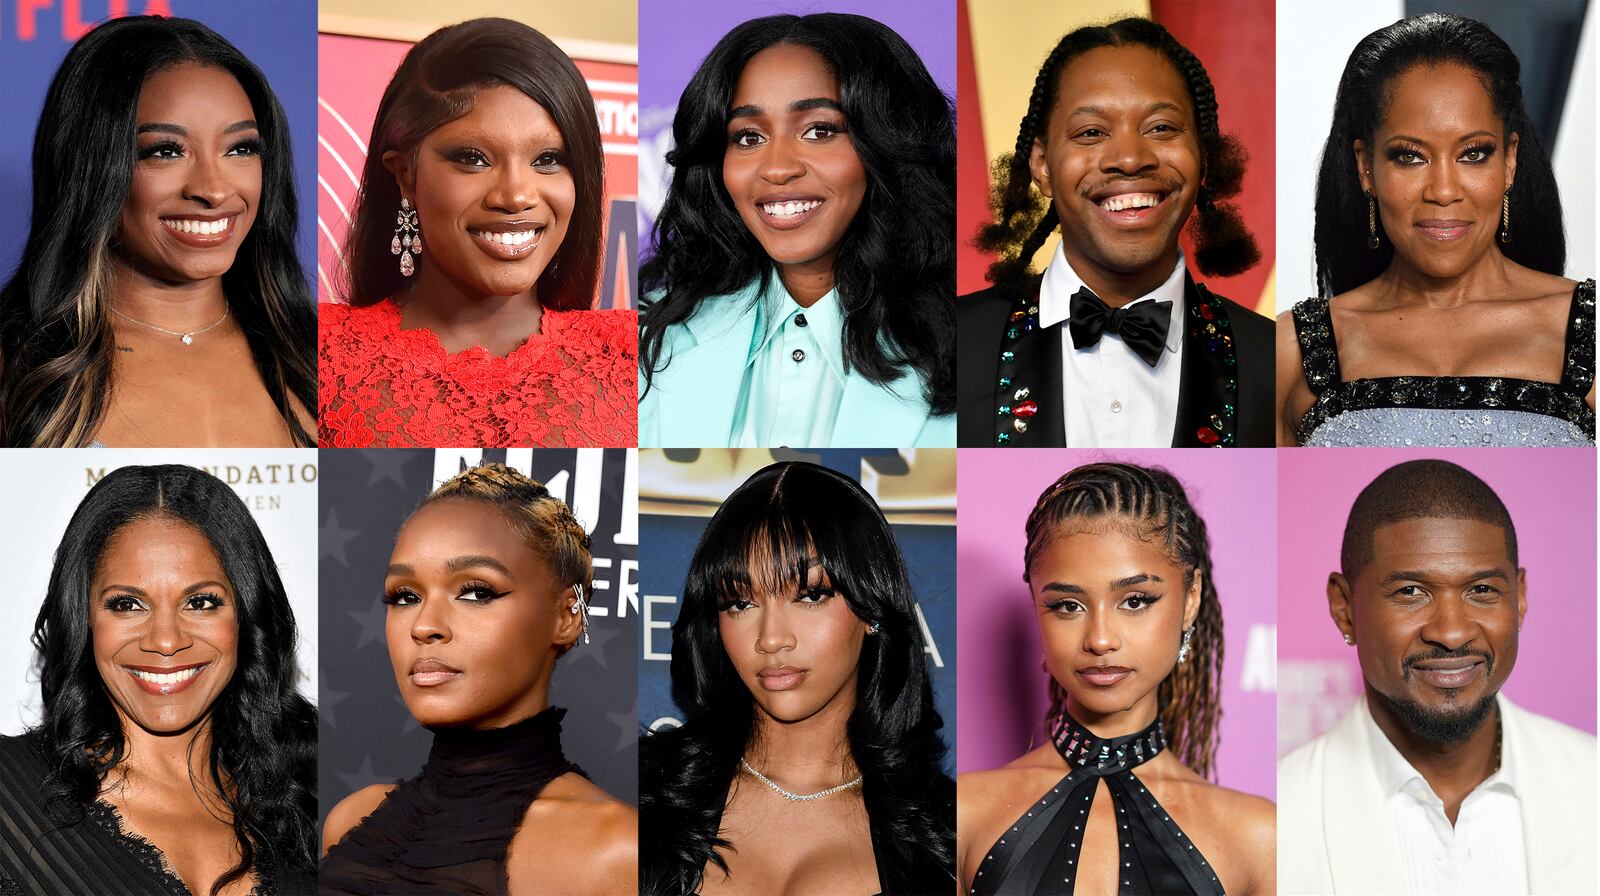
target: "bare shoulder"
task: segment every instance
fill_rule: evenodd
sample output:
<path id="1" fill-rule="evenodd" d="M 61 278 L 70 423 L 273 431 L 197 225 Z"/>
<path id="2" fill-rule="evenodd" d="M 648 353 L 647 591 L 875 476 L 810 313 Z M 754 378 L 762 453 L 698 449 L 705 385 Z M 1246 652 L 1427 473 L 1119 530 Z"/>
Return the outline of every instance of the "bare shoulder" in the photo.
<path id="1" fill-rule="evenodd" d="M 342 800 L 330 811 L 324 824 L 322 847 L 324 852 L 337 843 L 352 829 L 368 816 L 372 814 L 394 788 L 394 784 L 373 784 L 355 791 Z"/>
<path id="2" fill-rule="evenodd" d="M 638 812 L 579 774 L 567 773 L 552 781 L 530 805 L 508 851 L 507 870 L 513 893 L 526 890 L 608 894 L 629 894 L 637 892 Z M 531 883 L 527 889 L 518 883 Z"/>
<path id="3" fill-rule="evenodd" d="M 1028 803 L 1040 792 L 1045 791 L 1067 774 L 1055 749 L 1047 744 L 997 768 L 957 775 L 957 801 L 958 829 L 983 825 L 997 814 L 1005 814 L 1005 821 L 1009 822 L 1013 816 L 1015 807 Z"/>

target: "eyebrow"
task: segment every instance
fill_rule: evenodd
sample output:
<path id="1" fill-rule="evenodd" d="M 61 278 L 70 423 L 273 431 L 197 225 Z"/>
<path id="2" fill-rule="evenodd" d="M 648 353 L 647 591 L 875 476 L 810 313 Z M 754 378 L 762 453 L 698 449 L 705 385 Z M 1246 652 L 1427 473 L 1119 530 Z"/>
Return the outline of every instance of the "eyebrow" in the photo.
<path id="1" fill-rule="evenodd" d="M 1183 109 L 1179 106 L 1173 103 L 1165 101 L 1161 101 L 1150 105 L 1145 109 L 1146 116 L 1157 111 L 1173 111 L 1182 113 Z M 1081 106 L 1072 110 L 1068 115 L 1084 114 L 1095 116 L 1107 116 L 1106 110 L 1096 106 Z"/>
<path id="2" fill-rule="evenodd" d="M 101 597 L 113 592 L 127 593 L 140 597 L 148 597 L 148 592 L 136 586 L 120 584 L 109 584 L 100 591 Z M 228 590 L 227 584 L 216 580 L 206 580 L 189 585 L 184 589 L 183 594 L 188 595 L 206 588 L 213 588 L 223 590 Z"/>
<path id="3" fill-rule="evenodd" d="M 1401 581 L 1432 581 L 1435 574 L 1420 570 L 1403 570 L 1390 573 L 1379 581 L 1380 586 L 1392 584 Z M 1510 582 L 1512 578 L 1502 569 L 1497 567 L 1475 571 L 1468 577 L 1467 581 L 1476 581 L 1493 578 L 1497 578 Z"/>
<path id="4" fill-rule="evenodd" d="M 136 134 L 155 133 L 153 132 L 168 133 L 186 137 L 190 135 L 187 128 L 177 124 L 165 122 L 152 122 L 137 126 Z M 231 134 L 243 131 L 259 129 L 255 119 L 240 120 L 230 125 L 223 130 L 223 134 Z"/>
<path id="5" fill-rule="evenodd" d="M 843 109 L 838 102 L 832 99 L 823 97 L 815 97 L 795 101 L 789 104 L 789 112 L 804 112 L 819 109 L 826 109 L 843 113 Z M 764 113 L 762 107 L 755 105 L 745 105 L 733 108 L 730 113 L 730 120 L 739 118 L 758 117 Z"/>
<path id="6" fill-rule="evenodd" d="M 1459 143 L 1483 137 L 1498 139 L 1499 135 L 1487 130 L 1479 130 L 1457 138 L 1455 142 Z M 1429 141 L 1410 135 L 1396 134 L 1389 137 L 1389 142 L 1398 141 L 1406 141 L 1426 145 Z"/>
<path id="7" fill-rule="evenodd" d="M 1144 573 L 1134 575 L 1114 580 L 1108 583 L 1108 590 L 1116 590 L 1133 585 L 1149 582 L 1158 583 L 1164 583 L 1165 579 L 1156 575 Z M 1042 592 L 1064 593 L 1077 595 L 1086 593 L 1085 589 L 1075 584 L 1056 582 L 1051 582 L 1041 588 Z"/>
<path id="8" fill-rule="evenodd" d="M 467 569 L 480 567 L 492 569 L 509 576 L 511 572 L 507 566 L 497 559 L 484 555 L 462 555 L 448 559 L 444 565 L 447 572 L 453 573 Z M 415 568 L 409 564 L 401 563 L 392 563 L 387 568 L 387 576 L 416 576 Z"/>

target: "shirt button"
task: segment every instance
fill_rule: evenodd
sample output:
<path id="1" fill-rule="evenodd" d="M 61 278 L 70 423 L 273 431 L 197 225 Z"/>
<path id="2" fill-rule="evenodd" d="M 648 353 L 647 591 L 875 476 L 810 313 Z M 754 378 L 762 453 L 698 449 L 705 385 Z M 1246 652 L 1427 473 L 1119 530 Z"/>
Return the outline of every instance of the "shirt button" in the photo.
<path id="1" fill-rule="evenodd" d="M 798 314 L 795 319 L 795 324 L 799 327 L 804 327 L 808 326 L 808 322 L 804 314 Z"/>
<path id="2" fill-rule="evenodd" d="M 804 361 L 806 356 L 804 351 L 800 349 L 796 349 L 792 352 L 791 356 L 794 362 L 799 363 Z"/>
<path id="3" fill-rule="evenodd" d="M 1110 410 L 1114 413 L 1120 413 L 1123 408 L 1122 403 L 1118 400 L 1113 400 L 1110 405 Z"/>

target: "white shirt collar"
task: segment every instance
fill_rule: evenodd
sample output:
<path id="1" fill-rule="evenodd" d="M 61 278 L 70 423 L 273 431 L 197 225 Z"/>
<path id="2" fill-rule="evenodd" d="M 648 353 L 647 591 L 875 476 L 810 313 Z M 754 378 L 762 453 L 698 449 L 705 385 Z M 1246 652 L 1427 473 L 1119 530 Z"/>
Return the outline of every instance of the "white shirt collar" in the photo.
<path id="1" fill-rule="evenodd" d="M 1062 243 L 1058 241 L 1054 254 L 1041 282 L 1039 321 L 1041 328 L 1047 328 L 1067 320 L 1070 313 L 1070 300 L 1075 293 L 1086 285 L 1072 267 L 1066 258 Z M 1185 257 L 1180 247 L 1174 268 L 1165 281 L 1149 293 L 1134 300 L 1130 305 L 1151 301 L 1169 301 L 1173 303 L 1165 347 L 1168 352 L 1177 352 L 1182 342 L 1186 263 Z"/>
<path id="2" fill-rule="evenodd" d="M 1367 733 L 1379 782 L 1385 794 L 1410 793 L 1414 796 L 1424 795 L 1430 802 L 1440 800 L 1425 779 L 1398 750 L 1372 718 L 1366 697 L 1362 698 L 1359 714 L 1360 723 Z M 1502 728 L 1500 768 L 1474 788 L 1474 792 L 1499 786 L 1513 794 L 1517 793 L 1514 756 L 1510 747 L 1511 739 L 1504 736 Z M 1504 726 L 1503 706 L 1497 706 L 1499 712 Z"/>

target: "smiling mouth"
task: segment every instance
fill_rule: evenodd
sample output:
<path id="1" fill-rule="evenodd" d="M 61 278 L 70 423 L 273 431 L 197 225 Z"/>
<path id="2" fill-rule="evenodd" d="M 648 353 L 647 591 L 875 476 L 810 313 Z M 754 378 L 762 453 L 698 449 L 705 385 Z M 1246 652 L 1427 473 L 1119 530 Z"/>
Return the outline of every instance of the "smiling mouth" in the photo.
<path id="1" fill-rule="evenodd" d="M 172 696 L 185 690 L 210 666 L 209 662 L 165 670 L 149 667 L 122 666 L 146 692 L 161 696 Z"/>
<path id="2" fill-rule="evenodd" d="M 168 232 L 182 242 L 193 246 L 204 247 L 214 246 L 225 242 L 231 237 L 238 214 L 233 214 L 218 218 L 172 217 L 163 217 L 159 219 Z"/>
<path id="3" fill-rule="evenodd" d="M 800 226 L 811 217 L 825 201 L 820 199 L 790 199 L 781 201 L 759 202 L 755 204 L 763 221 L 772 228 L 782 230 L 789 230 Z"/>
<path id="4" fill-rule="evenodd" d="M 478 246 L 493 257 L 501 259 L 520 259 L 532 253 L 541 242 L 544 226 L 531 226 L 524 230 L 482 230 L 470 228 L 467 230 Z"/>
<path id="5" fill-rule="evenodd" d="M 1158 191 L 1127 192 L 1091 199 L 1113 225 L 1127 227 L 1139 227 L 1153 222 L 1163 213 L 1165 204 L 1171 193 Z"/>
<path id="6" fill-rule="evenodd" d="M 1437 688 L 1451 690 L 1465 687 L 1478 679 L 1481 671 L 1486 670 L 1487 664 L 1480 658 L 1472 658 L 1444 661 L 1428 661 L 1429 665 L 1417 664 L 1412 665 L 1413 672 L 1425 682 Z"/>

